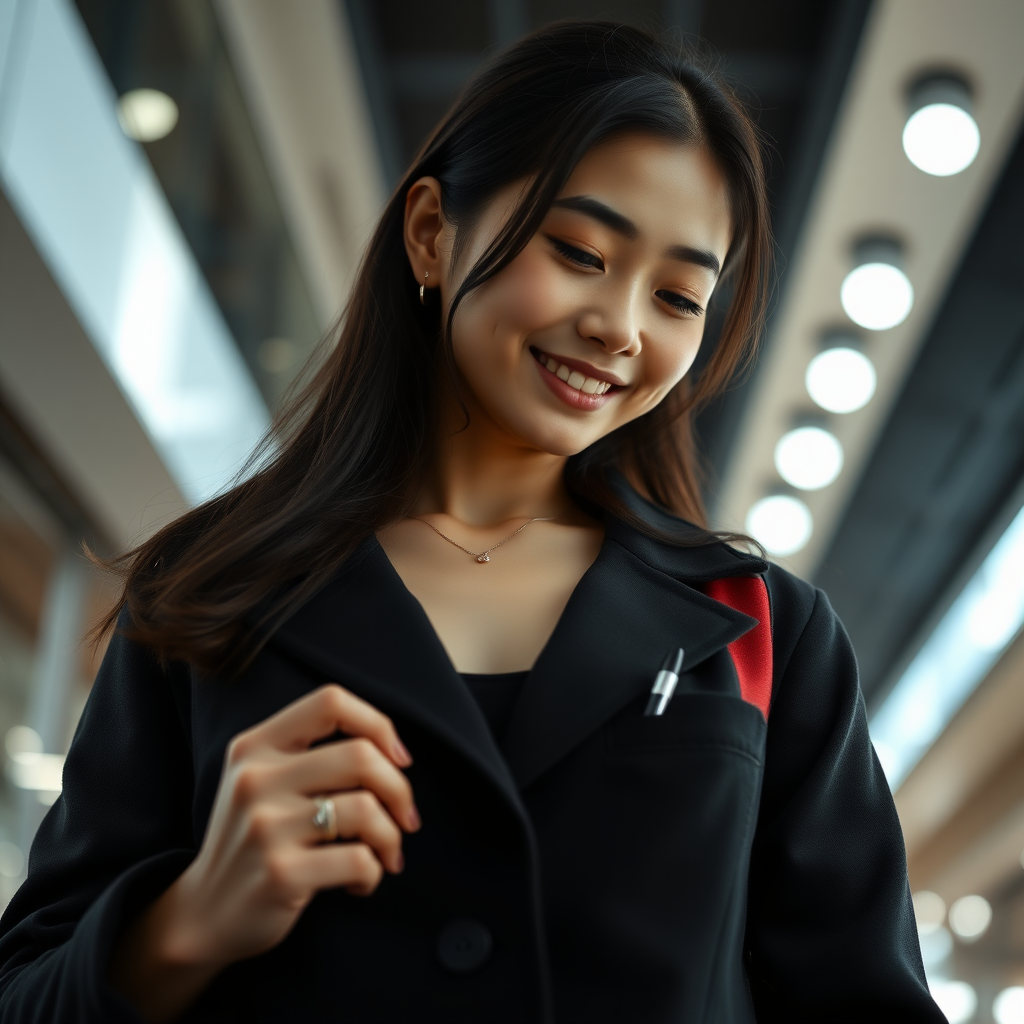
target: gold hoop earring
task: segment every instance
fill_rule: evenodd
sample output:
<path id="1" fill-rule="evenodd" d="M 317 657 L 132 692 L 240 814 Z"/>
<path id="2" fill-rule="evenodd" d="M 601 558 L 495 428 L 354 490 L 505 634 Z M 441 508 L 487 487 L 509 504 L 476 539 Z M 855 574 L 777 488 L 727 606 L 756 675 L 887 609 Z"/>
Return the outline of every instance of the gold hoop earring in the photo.
<path id="1" fill-rule="evenodd" d="M 426 281 L 429 275 L 429 272 L 424 272 L 424 282 L 419 288 L 419 298 L 422 305 L 426 305 L 425 289 L 426 285 Z"/>

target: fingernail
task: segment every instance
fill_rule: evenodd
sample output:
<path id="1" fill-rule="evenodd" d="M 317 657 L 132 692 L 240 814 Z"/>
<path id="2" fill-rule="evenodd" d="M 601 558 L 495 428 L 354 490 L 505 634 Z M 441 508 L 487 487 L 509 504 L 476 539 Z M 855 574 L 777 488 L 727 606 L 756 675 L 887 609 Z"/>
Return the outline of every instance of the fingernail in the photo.
<path id="1" fill-rule="evenodd" d="M 393 744 L 393 752 L 396 759 L 404 768 L 412 764 L 412 757 L 408 750 L 400 740 L 396 739 Z"/>
<path id="2" fill-rule="evenodd" d="M 414 831 L 419 829 L 421 825 L 421 820 L 417 810 L 414 805 L 410 809 L 407 816 L 410 829 Z"/>

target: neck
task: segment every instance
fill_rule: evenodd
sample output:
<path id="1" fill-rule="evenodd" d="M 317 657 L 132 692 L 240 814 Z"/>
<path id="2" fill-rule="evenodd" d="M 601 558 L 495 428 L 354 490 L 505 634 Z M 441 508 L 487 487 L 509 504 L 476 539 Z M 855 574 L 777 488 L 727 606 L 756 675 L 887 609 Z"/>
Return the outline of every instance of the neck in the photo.
<path id="1" fill-rule="evenodd" d="M 579 512 L 566 491 L 563 476 L 566 458 L 530 448 L 501 429 L 473 401 L 469 402 L 470 425 L 463 430 L 464 418 L 461 409 L 450 410 L 445 416 L 438 461 L 427 485 L 419 496 L 414 514 L 443 513 L 472 526 L 488 526 L 518 518 L 579 516 Z"/>

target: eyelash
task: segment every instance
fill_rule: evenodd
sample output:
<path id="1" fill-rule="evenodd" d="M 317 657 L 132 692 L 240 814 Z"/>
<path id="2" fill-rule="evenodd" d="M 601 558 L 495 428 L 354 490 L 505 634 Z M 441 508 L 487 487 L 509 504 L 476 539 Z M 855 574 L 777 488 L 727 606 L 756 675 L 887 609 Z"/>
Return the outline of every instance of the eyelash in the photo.
<path id="1" fill-rule="evenodd" d="M 702 316 L 705 310 L 699 304 L 684 296 L 671 292 L 661 290 L 656 293 L 664 301 L 681 312 L 693 316 Z"/>
<path id="2" fill-rule="evenodd" d="M 604 270 L 604 263 L 600 258 L 579 248 L 552 236 L 547 236 L 552 245 L 567 261 L 582 268 L 596 270 Z M 655 294 L 679 312 L 692 316 L 703 316 L 704 310 L 699 304 L 684 296 L 665 290 L 660 290 Z"/>
<path id="3" fill-rule="evenodd" d="M 576 265 L 590 269 L 604 270 L 604 264 L 600 258 L 579 248 L 554 237 L 548 236 L 554 248 L 565 258 Z"/>

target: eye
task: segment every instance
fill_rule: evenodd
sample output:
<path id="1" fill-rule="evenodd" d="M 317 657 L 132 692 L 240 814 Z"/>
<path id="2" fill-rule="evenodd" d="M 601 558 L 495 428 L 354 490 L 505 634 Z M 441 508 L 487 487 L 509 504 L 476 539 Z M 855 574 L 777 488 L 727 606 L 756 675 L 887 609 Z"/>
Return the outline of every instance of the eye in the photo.
<path id="1" fill-rule="evenodd" d="M 703 316 L 704 309 L 697 303 L 683 295 L 665 290 L 660 290 L 655 293 L 657 297 L 681 313 L 688 316 L 695 317 Z"/>
<path id="2" fill-rule="evenodd" d="M 575 265 L 589 269 L 604 270 L 603 261 L 597 256 L 552 236 L 546 236 L 556 250 L 567 260 Z"/>

